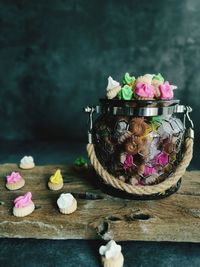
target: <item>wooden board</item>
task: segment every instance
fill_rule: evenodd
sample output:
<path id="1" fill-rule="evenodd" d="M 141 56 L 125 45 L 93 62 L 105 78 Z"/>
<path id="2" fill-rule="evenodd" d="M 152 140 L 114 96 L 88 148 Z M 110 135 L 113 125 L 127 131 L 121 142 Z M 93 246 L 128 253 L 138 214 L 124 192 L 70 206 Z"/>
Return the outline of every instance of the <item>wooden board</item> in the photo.
<path id="1" fill-rule="evenodd" d="M 19 238 L 70 239 L 91 239 L 102 238 L 106 240 L 112 238 L 116 240 L 169 241 L 194 242 L 200 242 L 200 171 L 187 172 L 183 179 L 181 187 L 178 192 L 164 199 L 158 200 L 144 201 L 123 199 L 103 193 L 95 182 L 97 178 L 91 170 L 85 173 L 79 174 L 72 170 L 71 166 L 38 166 L 31 170 L 19 170 L 16 164 L 5 164 L 0 166 L 0 237 Z M 23 218 L 17 218 L 12 215 L 13 199 L 17 196 L 29 191 L 32 192 L 33 198 L 36 208 L 32 214 Z M 62 192 L 71 192 L 76 198 L 78 202 L 78 208 L 76 212 L 70 215 L 62 215 L 59 211 L 56 204 L 57 199 Z M 26 184 L 22 189 L 15 191 L 10 191 L 5 188 L 5 176 L 14 170 L 19 171 L 26 180 Z M 47 182 L 50 176 L 57 168 L 61 169 L 63 174 L 65 183 L 63 189 L 57 192 L 50 191 L 47 187 Z"/>

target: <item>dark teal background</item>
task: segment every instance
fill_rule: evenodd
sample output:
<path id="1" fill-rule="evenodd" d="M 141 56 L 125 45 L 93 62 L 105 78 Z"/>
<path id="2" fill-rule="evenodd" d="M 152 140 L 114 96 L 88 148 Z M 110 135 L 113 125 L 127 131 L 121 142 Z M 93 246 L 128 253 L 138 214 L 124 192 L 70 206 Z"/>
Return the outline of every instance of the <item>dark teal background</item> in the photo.
<path id="1" fill-rule="evenodd" d="M 175 97 L 181 99 L 183 104 L 191 105 L 194 109 L 192 117 L 196 123 L 196 132 L 199 133 L 198 117 L 200 96 L 199 91 L 200 77 L 199 73 L 200 61 L 200 0 L 154 0 L 150 1 L 138 0 L 115 1 L 111 0 L 27 0 L 0 0 L 0 7 L 0 139 L 16 140 L 41 140 L 56 139 L 68 141 L 86 141 L 86 115 L 81 111 L 86 105 L 96 104 L 99 98 L 104 96 L 107 83 L 107 78 L 110 74 L 115 79 L 120 80 L 124 72 L 128 71 L 136 75 L 161 72 L 168 81 L 179 86 Z"/>
<path id="2" fill-rule="evenodd" d="M 175 92 L 176 98 L 181 100 L 182 104 L 193 106 L 192 117 L 195 123 L 196 138 L 194 159 L 189 167 L 199 169 L 200 155 L 199 151 L 200 133 L 199 115 L 200 91 L 199 87 L 200 81 L 200 0 L 62 0 L 0 0 L 0 163 L 13 162 L 19 162 L 20 158 L 26 154 L 32 154 L 37 165 L 57 163 L 70 163 L 85 150 L 87 116 L 83 112 L 83 108 L 88 105 L 97 104 L 99 98 L 104 96 L 107 83 L 107 78 L 110 74 L 115 80 L 121 80 L 122 75 L 127 71 L 135 75 L 161 72 L 170 83 L 175 84 L 180 88 Z M 101 266 L 98 251 L 101 242 L 70 240 L 59 241 L 20 239 L 0 239 L 0 266 L 19 267 L 27 266 L 34 267 L 94 267 Z M 199 244 L 155 242 L 122 242 L 122 249 L 125 256 L 125 267 L 180 267 L 184 266 L 195 267 L 200 267 Z"/>

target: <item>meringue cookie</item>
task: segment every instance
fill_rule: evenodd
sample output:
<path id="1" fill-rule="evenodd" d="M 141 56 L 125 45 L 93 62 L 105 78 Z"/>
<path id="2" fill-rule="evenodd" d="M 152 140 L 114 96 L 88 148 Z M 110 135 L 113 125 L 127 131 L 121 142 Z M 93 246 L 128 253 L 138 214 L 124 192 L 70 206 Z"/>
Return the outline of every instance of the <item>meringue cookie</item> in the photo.
<path id="1" fill-rule="evenodd" d="M 121 100 L 131 100 L 132 98 L 133 92 L 132 88 L 128 85 L 124 85 L 121 90 L 118 94 L 118 98 Z"/>
<path id="2" fill-rule="evenodd" d="M 133 83 L 135 81 L 135 77 L 133 76 L 129 76 L 131 75 L 127 72 L 128 73 L 125 73 L 123 80 L 123 84 L 125 85 L 129 85 Z"/>
<path id="3" fill-rule="evenodd" d="M 110 75 L 108 78 L 107 92 L 108 90 L 109 92 L 109 90 L 114 88 L 120 86 L 119 82 L 118 82 L 114 80 L 113 79 Z"/>
<path id="4" fill-rule="evenodd" d="M 35 167 L 35 165 L 34 160 L 32 156 L 25 156 L 21 159 L 20 164 L 20 168 L 25 169 L 31 169 Z"/>
<path id="5" fill-rule="evenodd" d="M 160 94 L 160 99 L 165 100 L 165 99 L 168 100 L 172 99 L 174 95 L 173 92 L 172 88 L 168 81 L 165 81 L 164 83 L 159 86 Z"/>
<path id="6" fill-rule="evenodd" d="M 26 216 L 30 214 L 34 211 L 35 207 L 35 206 L 32 200 L 32 196 L 31 192 L 27 192 L 25 195 L 17 197 L 14 201 L 13 215 L 17 217 L 22 217 Z"/>
<path id="7" fill-rule="evenodd" d="M 74 212 L 77 208 L 77 202 L 76 200 L 71 193 L 62 193 L 58 199 L 57 202 L 57 204 L 61 213 L 66 214 L 70 214 Z"/>
<path id="8" fill-rule="evenodd" d="M 102 262 L 104 266 L 105 267 L 121 267 L 123 266 L 124 258 L 121 252 L 121 246 L 116 244 L 116 243 L 113 239 L 106 244 L 106 246 L 102 246 L 99 248 L 99 252 L 102 257 Z"/>
<path id="9" fill-rule="evenodd" d="M 25 183 L 25 181 L 22 177 L 18 172 L 12 172 L 10 175 L 6 176 L 7 181 L 6 184 L 7 189 L 11 190 L 15 190 L 19 189 L 23 187 Z"/>
<path id="10" fill-rule="evenodd" d="M 58 168 L 55 173 L 52 175 L 51 176 L 48 182 L 48 185 L 49 189 L 56 191 L 56 190 L 60 190 L 63 186 L 63 178 L 61 172 L 60 168 L 59 170 Z"/>
<path id="11" fill-rule="evenodd" d="M 144 83 L 145 82 L 141 82 L 136 85 L 135 94 L 140 97 L 147 98 L 153 98 L 154 96 L 154 87 L 152 85 Z"/>

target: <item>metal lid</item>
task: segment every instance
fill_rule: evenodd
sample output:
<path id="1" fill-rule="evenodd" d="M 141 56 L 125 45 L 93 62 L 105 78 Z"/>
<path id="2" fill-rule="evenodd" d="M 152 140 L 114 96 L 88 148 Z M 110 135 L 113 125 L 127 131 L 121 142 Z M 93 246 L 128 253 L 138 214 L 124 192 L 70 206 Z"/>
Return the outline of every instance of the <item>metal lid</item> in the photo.
<path id="1" fill-rule="evenodd" d="M 125 100 L 118 100 L 116 99 L 112 100 L 104 99 L 100 99 L 100 105 L 95 108 L 96 113 L 108 114 L 115 115 L 138 116 L 153 116 L 170 115 L 174 113 L 183 113 L 185 109 L 184 108 L 186 107 L 179 105 L 180 100 Z"/>

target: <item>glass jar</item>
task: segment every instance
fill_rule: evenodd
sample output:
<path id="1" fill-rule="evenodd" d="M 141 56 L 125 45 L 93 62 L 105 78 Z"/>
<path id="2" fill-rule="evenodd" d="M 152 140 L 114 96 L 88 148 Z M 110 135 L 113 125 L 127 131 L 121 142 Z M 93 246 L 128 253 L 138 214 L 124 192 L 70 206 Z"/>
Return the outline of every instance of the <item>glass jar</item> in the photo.
<path id="1" fill-rule="evenodd" d="M 100 99 L 100 105 L 87 111 L 90 113 L 89 143 L 93 143 L 96 156 L 102 167 L 113 177 L 127 184 L 138 187 L 152 186 L 161 183 L 174 173 L 183 156 L 185 127 L 181 120 L 176 113 L 184 113 L 186 109 L 185 106 L 179 105 L 179 100 L 123 100 L 111 99 L 113 100 L 104 99 Z M 170 194 L 176 191 L 180 184 L 180 179 L 175 185 L 161 193 L 150 195 L 144 198 L 162 197 Z M 92 116 L 94 111 L 99 115 L 93 125 Z M 145 196 L 140 196 L 142 199 Z"/>

